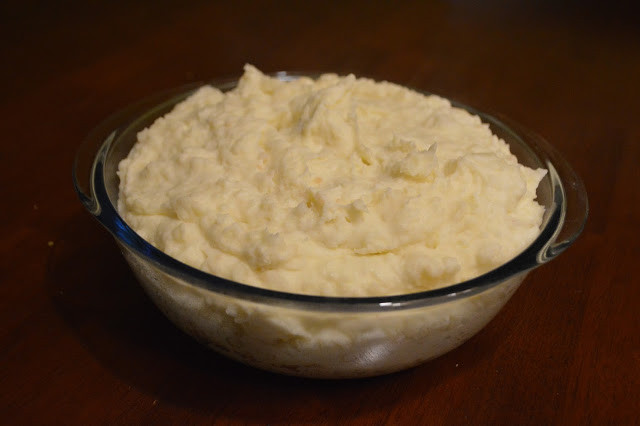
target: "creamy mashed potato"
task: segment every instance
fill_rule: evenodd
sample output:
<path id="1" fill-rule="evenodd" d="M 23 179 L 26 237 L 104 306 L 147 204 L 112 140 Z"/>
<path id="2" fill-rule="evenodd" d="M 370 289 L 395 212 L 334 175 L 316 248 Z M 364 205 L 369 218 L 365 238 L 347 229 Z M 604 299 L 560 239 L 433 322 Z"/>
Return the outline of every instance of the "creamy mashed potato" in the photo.
<path id="1" fill-rule="evenodd" d="M 518 254 L 538 235 L 544 209 L 535 201 L 536 187 L 546 172 L 521 166 L 505 142 L 494 135 L 480 119 L 436 96 L 426 96 L 391 83 L 326 74 L 315 80 L 304 78 L 288 82 L 269 77 L 248 65 L 236 89 L 226 93 L 205 86 L 139 134 L 137 143 L 119 167 L 120 187 L 118 210 L 131 227 L 154 246 L 191 266 L 236 281 L 275 290 L 329 296 L 374 296 L 418 292 L 462 281 L 491 270 Z"/>

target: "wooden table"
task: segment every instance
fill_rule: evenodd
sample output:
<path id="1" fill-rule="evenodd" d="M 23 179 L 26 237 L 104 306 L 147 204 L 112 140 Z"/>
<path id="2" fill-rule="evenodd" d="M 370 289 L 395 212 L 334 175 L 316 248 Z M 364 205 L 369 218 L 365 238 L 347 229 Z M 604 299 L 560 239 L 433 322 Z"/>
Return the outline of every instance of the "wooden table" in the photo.
<path id="1" fill-rule="evenodd" d="M 0 424 L 199 424 L 203 423 L 510 424 L 637 424 L 640 411 L 640 278 L 635 274 L 640 265 L 640 27 L 636 8 L 619 2 L 606 6 L 577 2 L 565 7 L 551 2 L 485 2 L 456 1 L 413 4 L 346 2 L 327 5 L 320 2 L 256 3 L 101 2 L 46 3 L 8 1 L 0 7 L 0 96 L 2 205 L 0 227 Z M 142 292 L 109 235 L 85 212 L 72 189 L 71 164 L 76 148 L 89 130 L 112 112 L 146 95 L 193 81 L 237 75 L 246 61 L 266 70 L 330 70 L 385 79 L 442 94 L 481 108 L 501 112 L 544 136 L 564 154 L 584 180 L 592 203 L 588 225 L 578 242 L 556 260 L 532 273 L 498 317 L 483 331 L 454 352 L 412 370 L 367 380 L 317 381 L 278 376 L 233 363 L 191 341 L 162 316 Z"/>

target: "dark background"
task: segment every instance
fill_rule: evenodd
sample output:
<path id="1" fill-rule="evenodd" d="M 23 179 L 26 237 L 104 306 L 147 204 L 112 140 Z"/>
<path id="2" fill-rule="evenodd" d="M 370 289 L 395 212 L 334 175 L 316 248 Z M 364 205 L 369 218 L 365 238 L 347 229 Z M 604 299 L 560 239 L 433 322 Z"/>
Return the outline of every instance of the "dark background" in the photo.
<path id="1" fill-rule="evenodd" d="M 472 1 L 424 2 L 150 2 L 3 2 L 0 6 L 0 198 L 0 424 L 292 423 L 567 424 L 637 424 L 640 407 L 640 290 L 638 282 L 640 199 L 638 188 L 640 151 L 640 13 L 634 2 Z M 348 381 L 316 381 L 283 377 L 241 366 L 202 348 L 174 328 L 141 292 L 112 240 L 83 209 L 72 189 L 71 164 L 76 149 L 86 134 L 110 113 L 152 93 L 191 82 L 238 75 L 247 61 L 267 72 L 286 70 L 351 72 L 431 91 L 487 110 L 498 111 L 541 134 L 563 153 L 585 182 L 592 207 L 587 227 L 578 242 L 555 261 L 531 273 L 512 300 L 488 327 L 457 350 L 422 366 L 385 377 Z"/>

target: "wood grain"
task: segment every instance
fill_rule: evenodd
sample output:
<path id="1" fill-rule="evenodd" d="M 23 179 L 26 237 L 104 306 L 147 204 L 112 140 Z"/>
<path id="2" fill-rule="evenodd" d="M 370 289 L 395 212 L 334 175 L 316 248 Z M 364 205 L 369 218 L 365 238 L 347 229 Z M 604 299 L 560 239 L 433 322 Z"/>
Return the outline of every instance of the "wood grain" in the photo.
<path id="1" fill-rule="evenodd" d="M 0 239 L 0 424 L 395 424 L 638 424 L 640 408 L 640 281 L 636 274 L 640 252 L 640 167 L 640 30 L 637 7 L 627 2 L 485 2 L 449 1 L 395 4 L 379 2 L 162 2 L 4 2 L 0 7 L 0 121 L 2 129 Z M 564 154 L 585 181 L 591 206 L 589 222 L 580 240 L 558 259 L 532 273 L 506 307 L 488 327 L 457 350 L 413 370 L 377 378 L 348 381 L 315 381 L 273 375 L 236 364 L 195 344 L 166 320 L 141 291 L 109 235 L 84 211 L 71 188 L 71 161 L 82 138 L 107 115 L 141 97 L 189 82 L 236 75 L 247 61 L 265 70 L 328 70 L 389 80 L 452 97 L 482 109 L 498 111 L 543 135 Z"/>

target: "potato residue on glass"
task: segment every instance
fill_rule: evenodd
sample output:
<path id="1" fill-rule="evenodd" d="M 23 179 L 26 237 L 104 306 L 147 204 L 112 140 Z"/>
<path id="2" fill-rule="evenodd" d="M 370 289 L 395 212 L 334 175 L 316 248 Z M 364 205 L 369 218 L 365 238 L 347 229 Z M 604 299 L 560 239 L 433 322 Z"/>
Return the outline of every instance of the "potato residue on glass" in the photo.
<path id="1" fill-rule="evenodd" d="M 538 235 L 544 208 L 535 201 L 536 189 L 546 170 L 533 170 L 519 164 L 506 143 L 492 133 L 481 120 L 440 97 L 424 95 L 391 83 L 331 74 L 285 82 L 263 74 L 248 64 L 235 90 L 224 93 L 214 87 L 204 86 L 138 135 L 138 142 L 119 166 L 120 188 L 118 209 L 128 224 L 154 246 L 187 264 L 213 274 L 247 284 L 286 292 L 331 296 L 375 296 L 411 293 L 449 285 L 483 274 L 516 256 Z"/>

